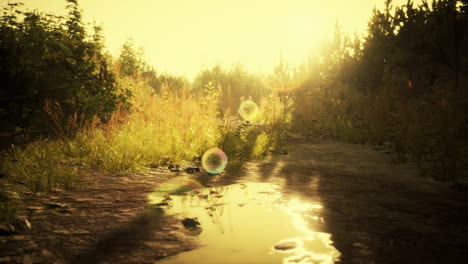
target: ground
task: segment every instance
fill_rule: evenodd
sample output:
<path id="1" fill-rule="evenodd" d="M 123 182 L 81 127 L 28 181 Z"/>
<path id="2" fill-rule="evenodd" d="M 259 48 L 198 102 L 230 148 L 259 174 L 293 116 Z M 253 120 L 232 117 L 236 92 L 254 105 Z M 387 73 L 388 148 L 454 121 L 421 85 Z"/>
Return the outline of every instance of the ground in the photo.
<path id="1" fill-rule="evenodd" d="M 441 182 L 419 176 L 416 168 L 413 164 L 393 165 L 389 163 L 390 157 L 383 148 L 363 145 L 354 145 L 316 138 L 307 138 L 297 134 L 290 134 L 288 140 L 288 155 L 275 154 L 263 160 L 246 163 L 243 171 L 237 176 L 228 175 L 214 176 L 203 173 L 193 174 L 177 173 L 186 177 L 193 178 L 206 187 L 254 181 L 278 184 L 285 194 L 321 202 L 323 206 L 323 218 L 336 248 L 343 254 L 340 263 L 467 263 L 468 259 L 468 194 L 448 182 Z M 147 196 L 163 182 L 178 174 L 162 169 L 147 169 L 142 171 L 111 175 L 89 169 L 82 185 L 77 190 L 67 191 L 56 189 L 45 195 L 24 193 L 24 207 L 19 216 L 30 221 L 31 228 L 26 227 L 14 234 L 0 236 L 0 263 L 151 263 L 166 256 L 197 248 L 195 240 L 186 234 L 180 220 L 163 214 L 160 209 L 148 207 Z"/>

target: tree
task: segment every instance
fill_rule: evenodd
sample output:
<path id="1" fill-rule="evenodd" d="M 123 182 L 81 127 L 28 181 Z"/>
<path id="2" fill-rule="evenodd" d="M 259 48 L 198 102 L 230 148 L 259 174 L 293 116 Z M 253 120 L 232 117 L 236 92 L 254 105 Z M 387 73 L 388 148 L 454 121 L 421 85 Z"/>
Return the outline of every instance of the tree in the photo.
<path id="1" fill-rule="evenodd" d="M 141 73 L 145 67 L 145 63 L 143 61 L 141 57 L 143 51 L 137 52 L 134 44 L 133 39 L 129 38 L 122 46 L 120 54 L 118 58 L 119 63 L 120 67 L 120 72 L 122 76 L 136 76 L 136 74 Z"/>
<path id="2" fill-rule="evenodd" d="M 88 118 L 97 114 L 104 119 L 117 108 L 118 104 L 128 96 L 125 92 L 121 92 L 116 85 L 114 76 L 108 67 L 110 57 L 103 52 L 103 40 L 99 26 L 95 28 L 94 34 L 90 38 L 82 24 L 80 11 L 76 0 L 68 0 L 67 8 L 69 12 L 65 18 L 37 12 L 23 12 L 18 4 L 11 4 L 4 9 L 4 14 L 0 21 L 0 52 L 1 56 L 0 65 L 0 94 L 2 99 L 0 103 L 0 113 L 6 122 L 5 126 L 26 131 L 33 125 L 43 125 L 42 107 L 46 99 L 55 100 L 61 104 L 66 116 L 76 111 Z M 22 14 L 21 20 L 17 14 Z"/>

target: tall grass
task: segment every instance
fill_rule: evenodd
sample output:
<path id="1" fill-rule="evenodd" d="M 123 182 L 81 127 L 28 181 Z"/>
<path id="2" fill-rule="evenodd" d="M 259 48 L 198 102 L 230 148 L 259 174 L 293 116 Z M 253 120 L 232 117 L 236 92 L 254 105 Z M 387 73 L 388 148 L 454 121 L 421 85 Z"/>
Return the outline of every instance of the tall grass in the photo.
<path id="1" fill-rule="evenodd" d="M 3 164 L 2 169 L 7 172 L 12 177 L 14 181 L 24 183 L 27 188 L 34 192 L 42 192 L 57 187 L 65 189 L 70 189 L 76 184 L 78 175 L 78 167 L 65 160 L 65 156 L 62 151 L 62 142 L 55 142 L 41 139 L 32 143 L 23 149 L 13 147 L 9 154 L 2 161 Z"/>
<path id="2" fill-rule="evenodd" d="M 260 158 L 267 154 L 269 149 L 278 146 L 285 133 L 291 118 L 290 108 L 291 102 L 286 105 L 284 100 L 275 95 L 264 99 L 260 104 L 260 112 L 255 124 L 244 123 L 243 129 L 231 127 L 231 123 L 234 118 L 228 110 L 221 116 L 219 103 L 220 92 L 209 83 L 205 95 L 200 97 L 194 97 L 186 90 L 171 91 L 171 87 L 165 87 L 157 93 L 144 82 L 128 78 L 120 80 L 122 86 L 132 87 L 132 107 L 130 111 L 125 111 L 120 108 L 104 121 L 96 117 L 92 120 L 85 122 L 76 114 L 70 117 L 64 117 L 59 104 L 48 102 L 45 109 L 51 120 L 56 136 L 55 140 L 39 140 L 22 149 L 14 148 L 4 159 L 4 170 L 16 180 L 25 182 L 26 186 L 33 191 L 46 191 L 55 187 L 72 188 L 77 181 L 79 171 L 75 161 L 79 161 L 88 166 L 102 169 L 112 174 L 147 166 L 155 167 L 170 162 L 190 161 L 200 156 L 209 148 L 220 147 L 225 151 L 230 160 L 229 169 L 233 171 L 238 170 L 245 161 L 254 158 Z"/>
<path id="3" fill-rule="evenodd" d="M 133 108 L 131 112 L 117 110 L 106 123 L 96 121 L 80 130 L 74 139 L 66 141 L 64 151 L 68 156 L 83 159 L 92 166 L 102 168 L 113 173 L 137 168 L 141 166 L 160 165 L 168 159 L 174 162 L 185 160 L 190 160 L 199 155 L 207 148 L 216 146 L 221 136 L 218 129 L 217 113 L 212 105 L 201 105 L 199 101 L 191 97 L 185 90 L 178 93 L 169 93 L 166 88 L 160 93 L 154 94 L 154 90 L 141 83 L 135 83 L 133 87 Z"/>
<path id="4" fill-rule="evenodd" d="M 270 149 L 281 148 L 285 138 L 286 133 L 290 127 L 292 119 L 292 99 L 280 97 L 273 92 L 270 96 L 264 97 L 259 101 L 259 111 L 257 116 L 252 123 L 248 122 L 244 122 L 234 129 L 229 130 L 225 130 L 222 134 L 220 145 L 226 152 L 230 156 L 239 159 L 244 160 L 261 158 L 267 154 Z M 225 127 L 231 127 L 228 123 Z"/>

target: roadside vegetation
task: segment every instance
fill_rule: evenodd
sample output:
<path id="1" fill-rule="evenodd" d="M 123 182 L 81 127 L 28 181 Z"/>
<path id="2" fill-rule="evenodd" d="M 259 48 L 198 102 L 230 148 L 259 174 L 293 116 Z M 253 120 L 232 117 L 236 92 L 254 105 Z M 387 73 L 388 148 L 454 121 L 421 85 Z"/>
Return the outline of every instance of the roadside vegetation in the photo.
<path id="1" fill-rule="evenodd" d="M 451 180 L 468 176 L 468 67 L 468 47 L 468 3 L 464 1 L 444 0 L 424 1 L 417 6 L 410 1 L 403 6 L 393 6 L 392 1 L 387 0 L 385 10 L 374 10 L 369 22 L 367 35 L 363 38 L 343 34 L 337 25 L 334 37 L 312 56 L 306 66 L 305 80 L 296 92 L 295 127 L 305 132 L 354 143 L 383 145 L 392 149 L 393 162 L 415 161 L 424 175 L 444 180 Z"/>
<path id="2" fill-rule="evenodd" d="M 73 189 L 79 181 L 81 167 L 99 168 L 111 174 L 146 167 L 155 167 L 195 160 L 209 148 L 220 147 L 230 157 L 228 171 L 238 171 L 244 161 L 254 158 L 261 158 L 272 148 L 278 148 L 291 117 L 286 118 L 285 112 L 289 110 L 284 107 L 278 95 L 257 76 L 247 73 L 239 66 L 224 70 L 219 66 L 201 71 L 193 87 L 183 78 L 166 74 L 159 74 L 141 59 L 142 55 L 135 47 L 132 40 L 128 40 L 122 47 L 120 55 L 114 59 L 104 52 L 99 28 L 89 35 L 81 21 L 81 15 L 76 1 L 68 0 L 69 17 L 63 18 L 32 12 L 22 12 L 19 4 L 10 4 L 2 18 L 2 49 L 8 56 L 1 62 L 8 65 L 1 69 L 10 76 L 2 80 L 8 89 L 2 90 L 3 95 L 11 100 L 2 103 L 2 114 L 6 119 L 5 125 L 25 134 L 32 129 L 47 129 L 49 135 L 24 146 L 13 146 L 2 154 L 1 171 L 14 182 L 23 184 L 32 192 L 46 192 L 52 188 Z M 247 99 L 254 100 L 261 108 L 254 123 L 240 121 L 237 110 L 241 102 Z M 20 84 L 13 82 L 19 78 L 26 82 Z M 66 53 L 69 57 L 62 57 L 58 55 Z M 15 61 L 14 56 L 25 59 Z M 30 50 L 39 45 L 42 49 Z M 45 56 L 48 63 L 42 62 Z"/>
<path id="3" fill-rule="evenodd" d="M 43 137 L 25 145 L 16 145 L 2 152 L 0 164 L 1 179 L 22 185 L 32 192 L 46 192 L 53 188 L 70 189 L 78 185 L 83 168 L 96 168 L 112 174 L 147 167 L 165 166 L 197 160 L 208 148 L 219 147 L 228 155 L 227 173 L 237 173 L 245 161 L 264 157 L 270 151 L 281 151 L 287 131 L 291 128 L 307 134 L 347 141 L 353 143 L 383 145 L 393 149 L 393 162 L 416 161 L 423 175 L 450 180 L 468 176 L 468 110 L 467 50 L 468 5 L 465 1 L 439 0 L 415 6 L 411 3 L 395 7 L 387 0 L 385 10 L 373 10 L 366 38 L 352 37 L 341 33 L 338 24 L 332 40 L 327 43 L 301 67 L 291 67 L 282 58 L 269 76 L 260 76 L 247 72 L 239 65 L 228 68 L 217 66 L 202 69 L 192 84 L 182 77 L 157 72 L 142 59 L 142 55 L 131 39 L 123 44 L 120 54 L 114 58 L 105 51 L 100 26 L 88 27 L 83 24 L 81 11 L 76 0 L 67 0 L 68 15 L 64 17 L 23 10 L 20 4 L 8 3 L 0 20 L 0 124 L 2 128 L 17 132 L 18 143 L 33 130 L 47 131 Z M 8 220 L 19 208 L 14 199 L 14 194 L 1 193 L 0 221 Z M 258 103 L 259 115 L 248 123 L 239 117 L 238 108 L 245 99 Z"/>

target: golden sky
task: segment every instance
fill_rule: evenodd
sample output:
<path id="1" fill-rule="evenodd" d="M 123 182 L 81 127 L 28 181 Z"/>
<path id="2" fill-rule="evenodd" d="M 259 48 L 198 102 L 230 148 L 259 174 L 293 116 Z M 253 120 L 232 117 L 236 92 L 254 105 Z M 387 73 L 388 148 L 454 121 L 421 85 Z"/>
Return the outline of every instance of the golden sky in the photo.
<path id="1" fill-rule="evenodd" d="M 145 59 L 155 66 L 156 70 L 186 76 L 191 80 L 204 65 L 209 67 L 216 64 L 230 65 L 240 63 L 250 71 L 264 73 L 269 73 L 281 54 L 292 64 L 301 63 L 317 46 L 320 41 L 331 36 L 336 22 L 340 24 L 345 32 L 355 32 L 364 33 L 373 7 L 383 8 L 384 0 L 78 0 L 86 23 L 95 21 L 103 26 L 107 49 L 115 56 L 126 39 L 132 37 L 136 45 L 144 47 Z M 56 13 L 64 13 L 65 0 L 23 0 L 27 8 Z M 406 0 L 396 0 L 398 4 L 406 3 Z"/>

